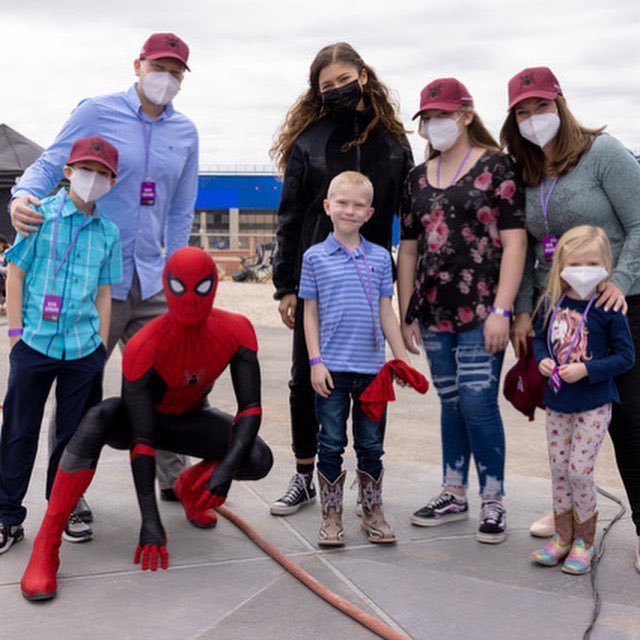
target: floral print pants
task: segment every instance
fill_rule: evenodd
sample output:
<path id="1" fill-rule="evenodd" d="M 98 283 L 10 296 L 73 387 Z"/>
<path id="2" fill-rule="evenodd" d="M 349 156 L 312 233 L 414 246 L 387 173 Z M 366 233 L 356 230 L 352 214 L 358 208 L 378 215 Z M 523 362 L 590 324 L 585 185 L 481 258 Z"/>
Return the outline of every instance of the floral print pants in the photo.
<path id="1" fill-rule="evenodd" d="M 586 522 L 597 511 L 596 496 L 596 489 L 593 472 L 597 455 L 610 423 L 611 417 L 611 403 L 585 412 L 567 414 L 546 409 L 546 425 L 548 449 L 552 476 L 553 504 L 554 512 L 561 513 L 572 508 L 579 522 Z"/>

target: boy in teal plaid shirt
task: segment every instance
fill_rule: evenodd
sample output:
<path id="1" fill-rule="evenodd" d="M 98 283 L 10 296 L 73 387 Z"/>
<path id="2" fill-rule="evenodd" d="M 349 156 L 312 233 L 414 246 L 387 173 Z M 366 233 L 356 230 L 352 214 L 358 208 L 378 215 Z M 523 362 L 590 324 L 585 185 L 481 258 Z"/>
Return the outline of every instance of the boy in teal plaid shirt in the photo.
<path id="1" fill-rule="evenodd" d="M 45 403 L 53 382 L 57 381 L 56 445 L 50 457 L 47 479 L 48 498 L 62 452 L 86 411 L 101 400 L 111 302 L 110 285 L 121 280 L 121 250 L 119 229 L 99 214 L 94 202 L 107 193 L 114 184 L 117 172 L 118 152 L 110 143 L 96 136 L 76 140 L 64 171 L 71 187 L 43 200 L 38 210 L 45 218 L 44 223 L 28 236 L 18 236 L 14 245 L 8 252 L 7 307 L 10 347 L 10 372 L 0 440 L 0 555 L 25 536 L 22 525 L 27 513 L 22 503 L 32 473 Z M 72 531 L 67 531 L 67 540 L 84 541 L 91 538 L 90 528 L 74 539 Z"/>

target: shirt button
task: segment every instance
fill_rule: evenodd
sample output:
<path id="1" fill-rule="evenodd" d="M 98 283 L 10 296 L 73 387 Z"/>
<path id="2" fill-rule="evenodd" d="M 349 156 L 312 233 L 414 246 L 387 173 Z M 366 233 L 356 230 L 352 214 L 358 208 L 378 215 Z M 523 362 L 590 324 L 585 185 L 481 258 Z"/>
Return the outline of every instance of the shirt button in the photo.
<path id="1" fill-rule="evenodd" d="M 78 278 L 74 278 L 74 283 L 78 283 Z"/>
<path id="2" fill-rule="evenodd" d="M 69 334 L 69 330 L 66 330 L 65 333 L 68 334 Z"/>
<path id="3" fill-rule="evenodd" d="M 70 306 L 71 309 L 74 309 L 75 307 L 72 303 Z"/>
<path id="4" fill-rule="evenodd" d="M 79 253 L 77 253 L 77 258 L 80 258 L 81 256 L 81 254 Z"/>

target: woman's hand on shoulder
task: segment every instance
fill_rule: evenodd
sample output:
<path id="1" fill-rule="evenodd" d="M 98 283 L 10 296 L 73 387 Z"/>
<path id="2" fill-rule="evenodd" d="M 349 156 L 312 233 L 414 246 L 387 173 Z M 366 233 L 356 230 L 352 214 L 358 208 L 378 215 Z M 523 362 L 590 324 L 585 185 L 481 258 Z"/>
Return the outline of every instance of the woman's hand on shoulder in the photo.
<path id="1" fill-rule="evenodd" d="M 598 285 L 597 289 L 600 294 L 596 302 L 596 307 L 600 307 L 604 305 L 604 311 L 608 312 L 613 307 L 614 312 L 622 311 L 623 315 L 627 315 L 628 305 L 624 295 L 620 288 L 610 281 Z"/>

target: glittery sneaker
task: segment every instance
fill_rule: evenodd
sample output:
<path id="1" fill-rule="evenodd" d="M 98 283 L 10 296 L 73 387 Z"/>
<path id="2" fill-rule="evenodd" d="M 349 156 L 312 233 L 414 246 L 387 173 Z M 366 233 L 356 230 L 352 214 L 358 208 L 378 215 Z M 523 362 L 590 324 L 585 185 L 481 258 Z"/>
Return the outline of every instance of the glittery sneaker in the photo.
<path id="1" fill-rule="evenodd" d="M 483 500 L 481 506 L 479 526 L 476 538 L 479 542 L 489 544 L 497 544 L 502 542 L 506 539 L 507 535 L 506 513 L 503 505 L 500 500 Z"/>

